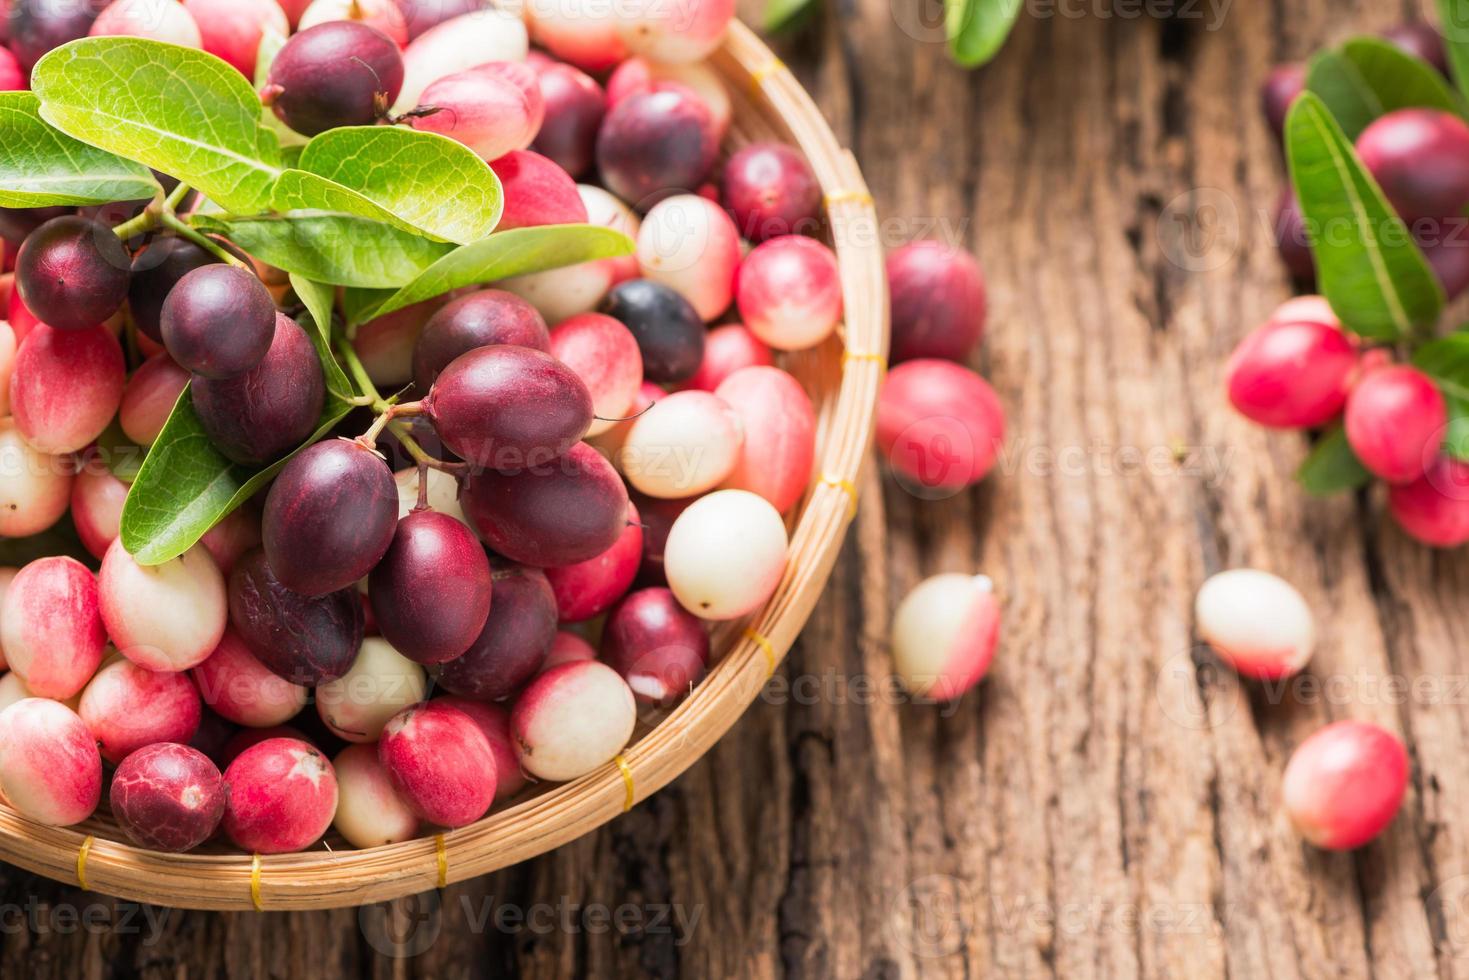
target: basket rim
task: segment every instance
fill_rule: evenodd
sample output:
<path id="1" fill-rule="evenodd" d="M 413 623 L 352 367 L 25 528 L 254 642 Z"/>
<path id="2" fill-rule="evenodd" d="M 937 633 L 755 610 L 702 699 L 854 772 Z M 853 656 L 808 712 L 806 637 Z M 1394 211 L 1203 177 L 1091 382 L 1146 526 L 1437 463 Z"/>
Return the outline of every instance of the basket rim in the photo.
<path id="1" fill-rule="evenodd" d="M 409 841 L 358 850 L 316 850 L 280 855 L 163 854 L 88 832 L 90 822 L 63 828 L 35 823 L 0 803 L 0 859 L 59 881 L 123 898 L 180 908 L 219 910 L 300 910 L 349 907 L 414 894 L 507 867 L 581 837 L 661 789 L 703 756 L 748 708 L 783 659 L 820 597 L 855 512 L 889 343 L 886 283 L 875 208 L 854 157 L 841 145 L 808 93 L 752 30 L 735 20 L 724 43 L 710 60 L 736 98 L 766 105 L 789 131 L 788 136 L 811 165 L 822 188 L 840 272 L 845 307 L 839 384 L 811 486 L 791 536 L 791 554 L 805 547 L 802 561 L 791 562 L 775 594 L 755 616 L 727 626 L 733 644 L 688 697 L 612 762 L 587 775 L 490 814 L 469 826 Z"/>

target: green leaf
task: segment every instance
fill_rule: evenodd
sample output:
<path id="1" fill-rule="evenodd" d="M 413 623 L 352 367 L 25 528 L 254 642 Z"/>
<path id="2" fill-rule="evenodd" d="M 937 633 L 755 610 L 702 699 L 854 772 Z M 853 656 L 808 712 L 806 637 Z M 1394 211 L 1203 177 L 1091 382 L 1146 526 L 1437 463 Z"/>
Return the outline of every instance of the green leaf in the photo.
<path id="1" fill-rule="evenodd" d="M 230 211 L 249 214 L 267 210 L 271 188 L 282 169 L 278 139 L 262 124 L 259 100 L 246 79 L 228 64 L 201 51 L 142 38 L 114 37 L 80 38 L 43 56 L 32 72 L 32 88 L 41 100 L 41 117 L 72 137 L 178 177 Z"/>
<path id="2" fill-rule="evenodd" d="M 1435 69 L 1426 62 L 1379 38 L 1363 37 L 1349 40 L 1338 50 L 1323 50 L 1312 59 L 1307 75 L 1307 88 L 1321 97 L 1349 139 L 1354 141 L 1371 122 L 1384 114 L 1404 108 L 1426 107 L 1463 115 L 1465 110 L 1463 102 Z"/>
<path id="3" fill-rule="evenodd" d="M 318 282 L 370 288 L 404 286 L 455 248 L 354 214 L 303 211 L 284 214 L 238 218 L 196 217 L 193 223 L 202 230 L 221 233 L 253 256 L 273 266 Z"/>
<path id="4" fill-rule="evenodd" d="M 160 189 L 149 168 L 71 138 L 40 119 L 38 99 L 29 91 L 0 92 L 0 207 L 37 207 L 59 205 L 82 205 L 152 198 Z"/>
<path id="5" fill-rule="evenodd" d="M 1469 460 L 1469 334 L 1460 332 L 1425 343 L 1413 353 L 1412 363 L 1435 381 L 1443 394 L 1447 405 L 1449 421 L 1444 446 L 1445 453 L 1462 460 Z"/>
<path id="6" fill-rule="evenodd" d="M 344 127 L 318 135 L 305 147 L 296 169 L 283 173 L 273 193 L 275 210 L 322 210 L 356 214 L 456 243 L 475 242 L 491 234 L 499 220 L 503 206 L 500 182 L 488 165 L 466 146 L 442 135 L 395 127 Z"/>
<path id="7" fill-rule="evenodd" d="M 352 288 L 348 287 L 343 292 L 343 316 L 349 328 L 365 323 L 373 310 L 394 294 L 395 290 Z"/>
<path id="8" fill-rule="evenodd" d="M 944 0 L 946 32 L 952 57 L 960 66 L 972 68 L 985 64 L 997 54 L 1011 30 L 1022 5 L 1022 0 Z"/>
<path id="9" fill-rule="evenodd" d="M 815 8 L 815 0 L 767 0 L 762 16 L 762 27 L 768 33 L 774 34 L 791 28 L 804 21 Z"/>
<path id="10" fill-rule="evenodd" d="M 1370 481 L 1371 475 L 1357 458 L 1348 444 L 1343 427 L 1337 426 L 1326 433 L 1320 438 L 1298 471 L 1297 478 L 1305 490 L 1312 495 L 1323 496 L 1364 486 Z"/>
<path id="11" fill-rule="evenodd" d="M 599 226 L 575 224 L 542 226 L 509 230 L 453 250 L 379 304 L 359 311 L 360 322 L 384 315 L 464 286 L 480 284 L 593 260 L 631 254 L 635 243 L 619 232 Z"/>
<path id="12" fill-rule="evenodd" d="M 328 389 L 342 399 L 349 400 L 357 396 L 357 392 L 333 354 L 331 347 L 332 312 L 335 296 L 333 286 L 315 282 L 292 273 L 289 278 L 294 291 L 305 305 L 309 316 L 309 322 L 304 324 L 323 365 L 325 381 Z"/>
<path id="13" fill-rule="evenodd" d="M 185 389 L 132 485 L 123 509 L 120 534 L 126 549 L 140 565 L 157 565 L 183 554 L 212 527 L 261 489 L 295 453 L 321 439 L 351 410 L 351 405 L 329 395 L 320 426 L 304 445 L 282 460 L 259 469 L 230 462 L 213 447 L 193 406 L 190 390 Z"/>
<path id="14" fill-rule="evenodd" d="M 1443 37 L 1452 75 L 1462 95 L 1469 99 L 1469 7 L 1460 0 L 1436 0 L 1439 17 L 1439 30 Z"/>
<path id="15" fill-rule="evenodd" d="M 1321 289 L 1344 324 L 1355 333 L 1374 339 L 1395 340 L 1427 328 L 1437 320 L 1446 301 L 1442 289 L 1402 221 L 1394 213 L 1321 99 L 1308 91 L 1297 99 L 1287 117 L 1285 139 L 1291 176 L 1312 241 Z"/>

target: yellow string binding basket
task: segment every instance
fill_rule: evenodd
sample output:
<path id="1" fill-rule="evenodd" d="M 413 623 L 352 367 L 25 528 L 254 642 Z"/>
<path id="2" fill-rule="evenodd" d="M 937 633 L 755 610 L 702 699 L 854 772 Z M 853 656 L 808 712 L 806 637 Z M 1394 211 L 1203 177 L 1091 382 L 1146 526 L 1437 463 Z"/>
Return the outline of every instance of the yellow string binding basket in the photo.
<path id="1" fill-rule="evenodd" d="M 660 789 L 699 759 L 754 700 L 802 628 L 821 593 L 853 516 L 887 352 L 887 302 L 883 259 L 873 204 L 854 159 L 839 143 L 798 81 L 752 32 L 737 22 L 710 63 L 724 80 L 734 106 L 726 152 L 754 141 L 777 140 L 793 143 L 808 159 L 824 190 L 831 243 L 838 255 L 846 310 L 842 333 L 815 350 L 785 356 L 781 363 L 805 386 L 817 410 L 817 456 L 810 489 L 793 517 L 789 568 L 778 590 L 762 610 L 744 621 L 722 624 L 713 634 L 716 663 L 687 699 L 652 725 L 641 725 L 635 739 L 616 760 L 572 783 L 544 786 L 468 827 L 395 845 L 356 850 L 331 837 L 308 852 L 260 857 L 215 844 L 182 856 L 144 850 L 128 844 L 105 807 L 83 824 L 65 829 L 38 825 L 0 805 L 0 859 L 56 879 L 123 898 L 185 908 L 270 911 L 346 907 L 422 892 L 518 863 L 586 834 Z"/>

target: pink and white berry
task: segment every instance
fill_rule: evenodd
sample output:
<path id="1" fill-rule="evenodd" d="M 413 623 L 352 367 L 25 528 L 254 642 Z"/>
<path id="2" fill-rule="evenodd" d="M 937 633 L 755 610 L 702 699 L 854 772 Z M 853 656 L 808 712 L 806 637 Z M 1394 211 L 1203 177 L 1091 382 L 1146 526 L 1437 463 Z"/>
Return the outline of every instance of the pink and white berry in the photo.
<path id="1" fill-rule="evenodd" d="M 9 390 L 18 344 L 15 332 L 8 322 L 0 321 L 0 418 L 10 415 L 9 400 Z"/>
<path id="2" fill-rule="evenodd" d="M 706 322 L 714 319 L 728 308 L 733 296 L 735 274 L 742 257 L 740 238 L 733 221 L 725 211 L 714 202 L 695 194 L 678 194 L 660 201 L 651 208 L 642 221 L 637 241 L 637 258 L 644 277 L 664 284 L 683 295 Z"/>
<path id="3" fill-rule="evenodd" d="M 507 709 L 498 704 L 476 700 L 456 695 L 449 695 L 438 700 L 461 711 L 473 720 L 489 742 L 495 760 L 496 778 L 495 800 L 499 801 L 512 797 L 529 782 L 521 768 L 510 732 L 510 715 Z"/>
<path id="4" fill-rule="evenodd" d="M 563 664 L 536 677 L 517 699 L 511 713 L 511 732 L 523 768 L 533 777 L 555 781 L 566 781 L 578 778 L 611 761 L 626 745 L 636 725 L 636 704 L 632 690 L 614 669 L 596 660 Z"/>
<path id="5" fill-rule="evenodd" d="M 772 366 L 774 362 L 773 351 L 741 324 L 725 324 L 711 329 L 706 336 L 703 360 L 697 372 L 683 383 L 682 387 L 715 392 L 724 380 L 742 368 L 758 366 Z"/>
<path id="6" fill-rule="evenodd" d="M 373 637 L 365 639 L 353 665 L 345 675 L 320 684 L 316 689 L 316 702 L 319 715 L 332 732 L 347 741 L 361 743 L 377 741 L 389 720 L 406 708 L 423 700 L 427 691 L 426 675 L 422 666 L 402 656 L 384 639 Z"/>
<path id="7" fill-rule="evenodd" d="M 627 57 L 627 49 L 618 31 L 615 5 L 595 0 L 527 0 L 524 11 L 533 39 L 556 57 L 588 72 L 597 73 L 612 68 Z"/>
<path id="8" fill-rule="evenodd" d="M 116 338 L 104 327 L 77 330 L 57 330 L 41 323 L 30 332 L 18 350 L 10 386 L 10 408 L 17 428 L 31 446 L 41 453 L 62 454 L 81 450 L 98 437 L 112 420 L 120 405 L 126 381 L 122 350 Z"/>
<path id="9" fill-rule="evenodd" d="M 1303 669 L 1313 653 L 1316 638 L 1314 618 L 1304 598 L 1296 588 L 1276 575 L 1260 570 L 1244 568 L 1221 572 L 1207 579 L 1196 596 L 1195 613 L 1200 636 L 1240 675 L 1258 679 L 1278 679 L 1288 677 Z"/>
<path id="10" fill-rule="evenodd" d="M 680 605 L 668 588 L 653 587 L 639 590 L 624 597 L 610 612 L 602 634 L 601 659 L 620 674 L 632 690 L 639 703 L 662 706 L 670 705 L 682 699 L 703 677 L 710 657 L 710 640 L 703 623 Z"/>
<path id="11" fill-rule="evenodd" d="M 412 706 L 389 721 L 379 743 L 379 758 L 404 801 L 420 818 L 441 827 L 460 827 L 476 821 L 487 812 L 496 794 L 497 770 L 490 743 L 474 720 L 458 709 L 439 700 Z"/>
<path id="12" fill-rule="evenodd" d="M 19 572 L 18 568 L 10 566 L 0 566 L 0 670 L 8 666 L 4 654 L 3 639 L 4 635 L 3 624 L 4 599 L 10 585 Z"/>
<path id="13" fill-rule="evenodd" d="M 1436 383 L 1422 371 L 1407 365 L 1391 365 L 1369 372 L 1358 381 L 1347 398 L 1344 423 L 1348 443 L 1364 466 L 1379 478 L 1391 483 L 1407 483 L 1422 475 L 1437 457 L 1445 439 L 1448 423 L 1447 404 Z"/>
<path id="14" fill-rule="evenodd" d="M 698 499 L 679 514 L 669 531 L 664 550 L 664 570 L 670 588 L 683 606 L 701 619 L 733 620 L 756 610 L 772 596 L 784 573 L 788 554 L 787 531 L 779 513 L 765 498 L 746 490 L 720 490 Z"/>
<path id="15" fill-rule="evenodd" d="M 1341 329 L 1317 322 L 1300 320 L 1291 322 L 1271 321 L 1256 329 L 1243 340 L 1226 365 L 1227 389 L 1230 401 L 1241 414 L 1261 425 L 1278 428 L 1310 428 L 1326 424 L 1340 414 L 1358 364 L 1358 351 Z"/>
<path id="16" fill-rule="evenodd" d="M 683 0 L 674 4 L 663 0 L 624 0 L 618 7 L 618 32 L 629 50 L 657 62 L 672 63 L 688 63 L 704 60 L 718 47 L 735 12 L 735 0 Z"/>
<path id="17" fill-rule="evenodd" d="M 232 722 L 250 727 L 263 728 L 282 724 L 297 715 L 307 702 L 308 689 L 280 677 L 258 660 L 235 631 L 227 628 L 215 650 L 202 662 L 192 669 L 192 676 L 202 699 L 215 713 Z"/>
<path id="18" fill-rule="evenodd" d="M 60 699 L 69 698 L 81 691 L 100 665 L 107 641 L 100 609 L 98 582 L 89 569 L 70 557 L 46 557 L 25 565 L 9 583 L 0 612 L 0 643 L 10 667 L 36 696 Z"/>
<path id="19" fill-rule="evenodd" d="M 160 353 L 142 364 L 134 373 L 126 385 L 118 411 L 118 420 L 127 438 L 141 447 L 148 447 L 157 439 L 189 379 L 189 373 L 179 366 L 165 353 Z"/>
<path id="20" fill-rule="evenodd" d="M 1342 325 L 1327 299 L 1319 295 L 1304 295 L 1289 298 L 1272 312 L 1267 322 L 1312 322 L 1340 329 Z"/>
<path id="21" fill-rule="evenodd" d="M 425 90 L 437 80 L 491 61 L 524 61 L 528 50 L 528 37 L 524 23 L 515 14 L 492 7 L 444 21 L 415 38 L 403 52 L 404 80 L 394 107 L 395 112 L 405 111 L 418 105 Z"/>
<path id="22" fill-rule="evenodd" d="M 1394 519 L 1404 531 L 1417 540 L 1435 547 L 1452 548 L 1469 542 L 1469 463 L 1445 456 L 1435 461 L 1421 477 L 1410 483 L 1392 486 L 1389 492 L 1389 509 Z"/>
<path id="23" fill-rule="evenodd" d="M 297 29 L 301 32 L 324 23 L 349 20 L 360 22 L 381 32 L 401 47 L 409 43 L 406 20 L 401 10 L 393 0 L 313 0 L 300 16 Z"/>
<path id="24" fill-rule="evenodd" d="M 124 658 L 117 658 L 103 666 L 82 692 L 78 713 L 98 743 L 104 759 L 115 764 L 142 747 L 161 742 L 187 743 L 198 729 L 202 712 L 199 694 L 187 674 L 150 671 Z"/>
<path id="25" fill-rule="evenodd" d="M 352 341 L 353 347 L 370 379 L 380 387 L 402 387 L 412 380 L 412 358 L 417 341 L 425 325 L 435 312 L 445 304 L 439 297 L 409 306 L 359 325 Z"/>
<path id="26" fill-rule="evenodd" d="M 24 682 L 18 674 L 12 671 L 6 671 L 0 678 L 0 711 L 21 700 L 36 696 L 28 690 Z"/>
<path id="27" fill-rule="evenodd" d="M 374 744 L 352 744 L 343 749 L 333 760 L 338 786 L 339 798 L 333 824 L 342 837 L 355 847 L 366 848 L 409 840 L 418 835 L 419 819 L 396 792 L 386 770 L 378 759 L 378 747 Z"/>
<path id="28" fill-rule="evenodd" d="M 535 70 L 521 61 L 482 64 L 439 79 L 424 89 L 418 109 L 426 113 L 409 119 L 413 128 L 447 136 L 467 146 L 483 159 L 493 160 L 513 151 L 524 150 L 532 143 L 544 119 L 545 107 Z"/>
<path id="29" fill-rule="evenodd" d="M 153 566 L 138 565 L 118 538 L 105 555 L 99 575 L 102 618 L 115 645 L 130 660 L 149 670 L 182 671 L 202 663 L 218 646 L 226 626 L 228 614 L 225 581 L 205 546 L 196 545 L 179 557 Z"/>
<path id="30" fill-rule="evenodd" d="M 230 789 L 222 826 L 232 841 L 245 851 L 272 854 L 300 851 L 319 840 L 331 824 L 339 801 L 335 772 L 327 758 L 311 744 L 294 738 L 269 738 L 244 750 L 230 763 L 223 776 Z"/>
<path id="31" fill-rule="evenodd" d="M 286 13 L 276 0 L 183 0 L 184 7 L 192 15 L 200 33 L 203 49 L 233 66 L 248 79 L 254 80 L 257 66 L 257 57 L 262 39 L 267 33 L 283 38 L 291 32 Z"/>
<path id="32" fill-rule="evenodd" d="M 73 522 L 84 547 L 96 558 L 101 559 L 119 533 L 122 510 L 130 487 L 107 470 L 102 460 L 93 458 L 82 465 L 73 485 L 71 497 L 71 510 Z"/>
<path id="33" fill-rule="evenodd" d="M 890 370 L 879 396 L 876 426 L 876 444 L 910 492 L 922 494 L 955 493 L 982 480 L 993 469 L 1004 441 L 1005 413 L 997 395 L 986 381 L 970 369 L 946 360 L 922 359 L 902 363 Z"/>
<path id="34" fill-rule="evenodd" d="M 175 0 L 114 0 L 94 20 L 89 30 L 90 36 L 136 36 L 193 48 L 202 48 L 200 29 L 187 9 Z"/>
<path id="35" fill-rule="evenodd" d="M 0 792 L 13 808 L 32 821 L 55 826 L 69 826 L 91 817 L 100 801 L 103 777 L 101 757 L 89 731 L 74 711 L 57 701 L 34 697 L 21 700 L 0 712 Z"/>
<path id="36" fill-rule="evenodd" d="M 807 393 L 789 373 L 771 366 L 754 366 L 735 371 L 720 384 L 715 393 L 739 416 L 744 437 L 738 463 L 721 485 L 726 488 L 749 490 L 767 499 L 783 515 L 799 501 L 810 482 L 815 456 L 815 410 Z"/>
<path id="37" fill-rule="evenodd" d="M 981 681 L 990 668 L 997 647 L 1001 609 L 989 577 L 952 573 L 931 576 L 914 588 L 897 607 L 892 627 L 892 650 L 896 674 L 906 690 L 914 696 L 948 702 L 961 697 Z"/>
<path id="38" fill-rule="evenodd" d="M 0 537 L 27 537 L 48 529 L 66 513 L 74 479 L 75 463 L 69 456 L 47 454 L 34 449 L 23 439 L 12 418 L 0 418 Z"/>
<path id="39" fill-rule="evenodd" d="M 843 303 L 840 274 L 835 254 L 826 245 L 809 238 L 791 235 L 779 237 L 762 243 L 749 253 L 739 267 L 736 283 L 736 299 L 742 320 L 759 339 L 773 348 L 786 351 L 803 350 L 818 345 L 833 333 L 842 315 Z"/>
<path id="40" fill-rule="evenodd" d="M 587 435 L 596 435 L 606 431 L 628 414 L 643 381 L 643 362 L 636 338 L 621 321 L 602 313 L 583 313 L 557 324 L 550 334 L 550 353 L 571 368 L 587 387 L 592 397 L 594 418 Z"/>
<path id="41" fill-rule="evenodd" d="M 1409 773 L 1409 759 L 1400 738 L 1373 723 L 1343 720 L 1327 726 L 1306 739 L 1295 751 L 1285 769 L 1282 786 L 1285 810 L 1299 833 L 1313 845 L 1330 850 L 1348 850 L 1360 847 L 1379 835 L 1393 820 L 1405 795 Z"/>
<path id="42" fill-rule="evenodd" d="M 201 752 L 184 744 L 156 743 L 136 751 L 123 760 L 112 777 L 109 798 L 112 814 L 129 838 L 141 846 L 164 852 L 187 852 L 210 838 L 223 820 L 228 790 L 217 767 Z"/>
<path id="43" fill-rule="evenodd" d="M 619 231 L 635 242 L 640 234 L 641 220 L 637 213 L 627 204 L 605 189 L 587 184 L 577 184 L 577 190 L 587 211 L 587 221 L 591 224 Z M 598 261 L 606 264 L 611 271 L 611 281 L 612 285 L 640 275 L 636 255 L 627 255 Z"/>
<path id="44" fill-rule="evenodd" d="M 586 639 L 575 633 L 562 629 L 556 635 L 549 653 L 542 667 L 542 672 L 565 663 L 597 659 L 597 652 Z"/>
<path id="45" fill-rule="evenodd" d="M 687 390 L 676 392 L 658 401 L 633 422 L 622 448 L 621 459 L 624 475 L 636 489 L 650 496 L 668 499 L 694 496 L 715 488 L 733 472 L 739 461 L 744 435 L 740 417 L 724 400 L 709 392 Z"/>

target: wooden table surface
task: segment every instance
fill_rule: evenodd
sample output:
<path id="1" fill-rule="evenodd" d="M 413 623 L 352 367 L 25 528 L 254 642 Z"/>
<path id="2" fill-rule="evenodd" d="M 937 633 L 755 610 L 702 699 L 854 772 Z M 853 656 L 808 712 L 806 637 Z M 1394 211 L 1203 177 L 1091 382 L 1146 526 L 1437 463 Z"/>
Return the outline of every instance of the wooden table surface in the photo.
<path id="1" fill-rule="evenodd" d="M 1220 395 L 1221 365 L 1236 341 L 1286 295 L 1265 217 L 1283 178 L 1276 147 L 1258 117 L 1255 89 L 1271 63 L 1408 14 L 1404 0 L 1182 0 L 1175 18 L 1137 17 L 1137 0 L 1034 0 L 1000 59 L 977 74 L 951 68 L 935 40 L 934 2 L 828 0 L 829 16 L 783 53 L 864 165 L 891 241 L 953 234 L 980 252 L 990 282 L 990 326 L 980 365 L 1003 397 L 1013 428 L 1001 471 L 973 493 L 922 503 L 875 474 L 829 590 L 776 682 L 710 755 L 664 791 L 593 835 L 526 865 L 390 907 L 305 914 L 211 914 L 128 907 L 7 869 L 0 871 L 0 975 L 48 977 L 604 975 L 880 977 L 935 976 L 1469 976 L 1468 560 L 1415 547 L 1385 522 L 1381 497 L 1310 502 L 1290 482 L 1304 443 L 1246 425 Z M 1369 718 L 1403 733 L 1414 777 L 1400 816 L 1381 841 L 1348 856 L 1304 848 L 1277 806 L 1279 775 L 1294 744 L 1331 719 Z M 1002 646 L 988 681 L 951 710 L 893 702 L 870 683 L 884 678 L 890 605 L 926 573 L 985 570 L 1006 600 Z M 1209 572 L 1242 564 L 1272 569 L 1296 583 L 1315 609 L 1322 637 L 1307 680 L 1284 688 L 1243 687 L 1196 645 L 1190 616 L 1194 590 Z"/>

